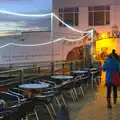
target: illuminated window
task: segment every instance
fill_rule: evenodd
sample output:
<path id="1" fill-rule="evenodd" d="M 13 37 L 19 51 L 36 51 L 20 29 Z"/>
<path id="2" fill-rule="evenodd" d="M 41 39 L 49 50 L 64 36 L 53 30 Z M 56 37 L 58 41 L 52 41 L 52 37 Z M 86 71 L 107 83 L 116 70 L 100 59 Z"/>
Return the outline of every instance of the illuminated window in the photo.
<path id="1" fill-rule="evenodd" d="M 109 25 L 110 23 L 110 6 L 106 5 L 108 6 L 96 6 L 92 7 L 94 6 L 88 7 L 88 14 L 89 12 L 88 17 L 89 18 L 88 21 L 89 26 L 96 26 Z"/>
<path id="2" fill-rule="evenodd" d="M 79 8 L 60 8 L 59 11 L 59 18 L 65 22 L 67 24 L 71 26 L 78 26 L 79 24 Z M 59 26 L 64 27 L 66 26 L 64 25 L 60 22 L 59 21 Z"/>

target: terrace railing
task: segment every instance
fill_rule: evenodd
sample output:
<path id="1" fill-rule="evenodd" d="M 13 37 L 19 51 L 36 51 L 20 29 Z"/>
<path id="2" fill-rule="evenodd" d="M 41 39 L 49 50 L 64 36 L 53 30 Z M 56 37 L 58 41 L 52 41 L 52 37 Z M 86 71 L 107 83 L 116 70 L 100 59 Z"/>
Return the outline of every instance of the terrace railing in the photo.
<path id="1" fill-rule="evenodd" d="M 15 64 L 11 65 L 10 65 L 9 69 L 7 66 L 6 69 L 6 70 L 1 71 L 0 74 L 0 87 L 12 85 L 17 84 L 21 84 L 28 80 L 32 79 L 36 79 L 38 77 L 49 76 L 59 74 L 66 74 L 66 75 L 70 74 L 70 71 L 77 69 L 78 69 L 82 68 L 86 66 L 84 62 L 84 61 L 77 60 L 75 61 L 56 61 L 53 63 L 49 62 L 45 63 L 47 62 L 39 63 L 32 63 L 31 65 L 27 66 L 20 66 L 19 64 L 19 66 Z"/>

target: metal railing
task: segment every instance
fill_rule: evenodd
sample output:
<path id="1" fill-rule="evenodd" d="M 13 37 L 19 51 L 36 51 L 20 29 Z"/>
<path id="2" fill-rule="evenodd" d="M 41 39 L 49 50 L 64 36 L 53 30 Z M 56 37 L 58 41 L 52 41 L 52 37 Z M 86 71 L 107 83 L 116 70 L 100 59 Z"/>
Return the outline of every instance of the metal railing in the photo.
<path id="1" fill-rule="evenodd" d="M 43 65 L 39 63 L 33 63 L 33 65 L 32 66 L 24 67 L 18 67 L 20 68 L 14 67 L 16 65 L 12 65 L 12 68 L 11 66 L 10 70 L 1 71 L 0 74 L 0 87 L 4 86 L 8 86 L 14 84 L 21 84 L 28 80 L 35 79 L 38 77 L 49 76 L 57 74 L 70 74 L 70 71 L 77 69 L 79 69 L 83 67 L 85 67 L 84 61 L 81 61 L 78 60 L 74 61 L 68 61 L 70 62 L 62 61 L 55 61 L 54 63 L 48 62 L 46 63 L 48 64 L 43 63 Z"/>

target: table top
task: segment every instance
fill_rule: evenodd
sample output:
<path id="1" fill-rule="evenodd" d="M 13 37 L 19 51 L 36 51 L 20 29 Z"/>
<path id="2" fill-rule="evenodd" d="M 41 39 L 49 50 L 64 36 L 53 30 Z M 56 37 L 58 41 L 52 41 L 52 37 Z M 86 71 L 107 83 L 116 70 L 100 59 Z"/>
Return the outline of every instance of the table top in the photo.
<path id="1" fill-rule="evenodd" d="M 47 83 L 42 82 L 39 84 L 27 84 L 19 85 L 20 88 L 29 89 L 40 89 L 49 87 L 49 84 Z"/>
<path id="2" fill-rule="evenodd" d="M 70 71 L 73 73 L 87 73 L 89 71 L 78 70 L 74 70 L 76 71 Z"/>
<path id="3" fill-rule="evenodd" d="M 62 79 L 60 80 L 68 79 L 72 79 L 74 77 L 72 76 L 61 75 L 57 75 L 55 76 L 51 76 L 51 78 L 56 79 Z"/>

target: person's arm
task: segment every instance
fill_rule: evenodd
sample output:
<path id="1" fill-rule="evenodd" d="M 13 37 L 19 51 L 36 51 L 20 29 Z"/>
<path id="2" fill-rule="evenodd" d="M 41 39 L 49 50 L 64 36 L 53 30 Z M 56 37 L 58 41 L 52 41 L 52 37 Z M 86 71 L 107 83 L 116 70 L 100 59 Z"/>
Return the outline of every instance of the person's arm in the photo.
<path id="1" fill-rule="evenodd" d="M 103 67 L 102 65 L 102 70 L 105 71 L 107 70 L 109 66 L 108 61 L 105 61 Z"/>

